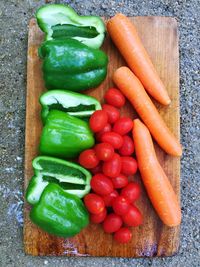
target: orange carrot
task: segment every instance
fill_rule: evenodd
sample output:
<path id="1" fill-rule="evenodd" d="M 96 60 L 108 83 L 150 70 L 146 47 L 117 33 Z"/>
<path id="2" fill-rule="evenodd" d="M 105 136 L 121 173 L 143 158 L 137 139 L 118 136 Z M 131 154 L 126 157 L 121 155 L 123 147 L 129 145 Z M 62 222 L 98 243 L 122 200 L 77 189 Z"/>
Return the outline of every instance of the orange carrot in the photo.
<path id="1" fill-rule="evenodd" d="M 151 133 L 157 142 L 162 148 L 163 150 L 172 155 L 177 156 L 181 156 L 182 152 L 181 146 L 178 141 L 169 130 L 150 98 L 147 94 L 138 78 L 133 74 L 129 68 L 125 67 L 121 67 L 116 70 L 113 76 L 113 80 L 118 87 L 131 103 L 148 128 Z"/>
<path id="2" fill-rule="evenodd" d="M 171 101 L 165 88 L 155 69 L 147 52 L 144 47 L 132 22 L 127 17 L 122 14 L 117 14 L 107 22 L 107 29 L 113 41 L 117 47 L 131 69 L 139 79 L 142 83 L 145 88 L 151 96 L 152 96 L 163 105 L 168 105 Z"/>
<path id="3" fill-rule="evenodd" d="M 149 197 L 155 209 L 163 223 L 169 226 L 176 226 L 180 224 L 181 220 L 181 212 L 177 197 L 165 173 L 159 163 L 156 156 L 151 136 L 149 131 L 145 125 L 138 119 L 133 121 L 133 135 L 135 147 L 136 155 L 138 161 L 138 165 L 142 178 L 145 187 Z"/>

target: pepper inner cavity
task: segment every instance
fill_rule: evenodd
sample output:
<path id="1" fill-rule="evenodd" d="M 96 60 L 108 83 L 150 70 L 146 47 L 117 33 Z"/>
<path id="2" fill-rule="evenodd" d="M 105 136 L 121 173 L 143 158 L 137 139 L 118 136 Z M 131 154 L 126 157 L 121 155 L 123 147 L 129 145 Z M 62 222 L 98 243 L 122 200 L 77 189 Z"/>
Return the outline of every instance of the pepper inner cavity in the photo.
<path id="1" fill-rule="evenodd" d="M 69 176 L 80 179 L 80 180 L 86 180 L 86 177 L 84 173 L 77 169 L 72 167 L 60 164 L 56 162 L 51 161 L 51 162 L 46 161 L 42 160 L 38 162 L 41 167 L 44 173 L 45 172 L 52 173 L 52 177 L 53 177 L 55 173 L 56 176 L 56 174 L 65 176 L 67 173 L 67 176 Z"/>
<path id="2" fill-rule="evenodd" d="M 99 33 L 97 31 L 95 27 L 91 26 L 83 26 L 85 27 L 76 26 L 69 24 L 64 24 L 62 25 L 56 25 L 52 26 L 53 33 L 52 36 L 54 39 L 58 38 L 75 37 L 93 38 L 97 36 L 98 36 Z"/>
<path id="3" fill-rule="evenodd" d="M 49 106 L 49 110 L 57 109 L 61 111 L 68 112 L 74 112 L 89 111 L 93 111 L 95 110 L 95 106 L 94 104 L 90 105 L 85 105 L 81 104 L 76 106 L 70 107 L 63 107 L 63 105 L 59 103 L 54 103 L 56 104 L 52 104 Z"/>
<path id="4" fill-rule="evenodd" d="M 85 185 L 83 184 L 76 184 L 65 182 L 61 182 L 57 179 L 53 177 L 49 176 L 43 176 L 43 180 L 48 182 L 55 183 L 62 187 L 65 190 L 70 190 L 68 189 L 77 190 L 83 190 L 85 189 Z"/>

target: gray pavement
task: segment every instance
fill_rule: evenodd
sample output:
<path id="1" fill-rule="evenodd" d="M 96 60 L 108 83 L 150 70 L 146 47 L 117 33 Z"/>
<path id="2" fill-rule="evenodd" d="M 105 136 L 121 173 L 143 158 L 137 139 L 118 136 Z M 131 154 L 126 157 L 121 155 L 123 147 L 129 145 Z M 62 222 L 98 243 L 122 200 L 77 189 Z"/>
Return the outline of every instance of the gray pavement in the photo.
<path id="1" fill-rule="evenodd" d="M 200 76 L 199 70 L 200 64 L 200 48 L 199 31 L 200 0 L 194 0 L 138 0 L 132 1 L 128 0 L 118 1 L 92 0 L 78 1 L 61 1 L 69 4 L 82 14 L 97 14 L 103 16 L 113 15 L 119 11 L 131 16 L 138 15 L 150 15 L 173 16 L 179 20 L 180 34 L 181 84 L 181 135 L 184 152 L 182 160 L 181 190 L 183 218 L 180 250 L 176 256 L 167 258 L 141 259 L 109 258 L 92 258 L 38 257 L 26 256 L 23 251 L 22 235 L 23 219 L 23 176 L 25 109 L 27 34 L 27 25 L 29 20 L 33 15 L 37 7 L 46 1 L 26 0 L 0 0 L 0 108 L 0 153 L 1 157 L 0 172 L 0 266 L 4 267 L 17 266 L 49 266 L 86 267 L 117 266 L 138 266 L 196 267 L 200 266 L 199 241 L 200 215 L 200 201 L 199 197 L 200 181 L 200 173 L 199 169 L 200 161 L 200 90 L 199 86 Z"/>

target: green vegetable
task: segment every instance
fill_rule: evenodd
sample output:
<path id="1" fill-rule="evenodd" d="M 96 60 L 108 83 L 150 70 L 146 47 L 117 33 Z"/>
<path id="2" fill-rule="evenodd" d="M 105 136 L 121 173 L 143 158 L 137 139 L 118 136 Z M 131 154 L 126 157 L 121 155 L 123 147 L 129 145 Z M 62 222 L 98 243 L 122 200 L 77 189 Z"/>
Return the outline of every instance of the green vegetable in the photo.
<path id="1" fill-rule="evenodd" d="M 72 116 L 81 117 L 87 117 L 91 115 L 94 111 L 101 109 L 101 106 L 98 100 L 90 96 L 85 95 L 69 91 L 57 90 L 53 90 L 45 92 L 41 95 L 40 99 L 40 103 L 42 107 L 41 117 L 42 117 L 43 122 L 45 122 L 50 110 L 54 109 L 63 111 Z"/>
<path id="2" fill-rule="evenodd" d="M 47 89 L 60 89 L 60 88 L 73 91 L 79 91 L 84 90 L 90 88 L 96 87 L 105 79 L 107 72 L 107 68 L 108 60 L 107 56 L 103 51 L 96 49 L 90 48 L 76 40 L 67 38 L 68 39 L 57 39 L 44 42 L 39 49 L 39 53 L 40 57 L 44 60 L 42 67 L 43 72 L 43 76 L 45 83 Z"/>
<path id="3" fill-rule="evenodd" d="M 77 197 L 68 193 L 64 192 L 60 186 L 51 182 L 44 190 L 38 203 L 34 205 L 30 213 L 30 217 L 33 223 L 37 225 L 45 231 L 51 234 L 62 237 L 70 237 L 75 235 L 80 232 L 83 228 L 87 226 L 89 222 L 89 218 L 88 213 L 82 201 Z"/>
<path id="4" fill-rule="evenodd" d="M 50 4 L 52 5 L 47 5 L 40 7 L 37 11 L 36 16 L 38 24 L 41 30 L 46 33 L 46 40 L 69 37 L 75 39 L 88 46 L 94 48 L 99 48 L 103 42 L 105 35 L 105 27 L 104 23 L 100 17 L 96 16 L 79 16 L 70 6 L 59 4 Z"/>
<path id="5" fill-rule="evenodd" d="M 78 118 L 71 116 L 66 113 L 62 111 L 56 110 L 51 110 L 48 115 L 44 126 L 41 134 L 40 141 L 39 149 L 42 154 L 64 158 L 74 158 L 78 156 L 82 151 L 89 148 L 93 146 L 95 142 L 93 134 L 89 127 L 88 123 Z"/>
<path id="6" fill-rule="evenodd" d="M 49 184 L 53 182 L 59 185 L 64 191 L 77 196 L 77 197 L 81 198 L 90 191 L 90 186 L 91 174 L 85 169 L 79 165 L 71 162 L 56 158 L 45 156 L 39 156 L 34 159 L 32 164 L 34 171 L 34 175 L 30 181 L 26 193 L 26 197 L 27 201 L 31 204 L 36 204 L 39 200 L 42 193 L 47 186 Z"/>

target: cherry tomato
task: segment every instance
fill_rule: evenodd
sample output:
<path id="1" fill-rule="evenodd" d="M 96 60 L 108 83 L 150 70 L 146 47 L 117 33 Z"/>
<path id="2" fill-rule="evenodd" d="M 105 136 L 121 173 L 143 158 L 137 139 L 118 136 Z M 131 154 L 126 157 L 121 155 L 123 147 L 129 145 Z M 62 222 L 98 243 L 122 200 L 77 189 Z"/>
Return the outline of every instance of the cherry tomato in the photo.
<path id="1" fill-rule="evenodd" d="M 123 144 L 121 148 L 119 150 L 120 155 L 125 156 L 129 156 L 133 154 L 134 150 L 134 143 L 132 139 L 132 138 L 127 135 L 123 136 Z"/>
<path id="2" fill-rule="evenodd" d="M 95 152 L 98 159 L 103 161 L 107 161 L 111 160 L 114 154 L 114 149 L 111 144 L 107 143 L 99 143 L 101 144 L 97 144 L 94 149 L 95 149 Z"/>
<path id="3" fill-rule="evenodd" d="M 132 205 L 129 208 L 127 213 L 122 216 L 123 221 L 126 225 L 131 226 L 137 226 L 141 225 L 143 220 L 142 217 L 142 216 L 138 208 Z"/>
<path id="4" fill-rule="evenodd" d="M 109 177 L 115 177 L 119 175 L 121 171 L 121 160 L 119 155 L 115 153 L 114 154 L 111 160 L 109 161 L 104 162 L 103 165 L 102 169 L 104 174 Z"/>
<path id="5" fill-rule="evenodd" d="M 105 110 L 108 116 L 108 122 L 112 124 L 116 122 L 120 117 L 120 113 L 118 109 L 113 106 L 107 104 L 103 104 L 102 107 L 103 110 Z"/>
<path id="6" fill-rule="evenodd" d="M 136 173 L 137 171 L 137 161 L 132 157 L 121 157 L 122 166 L 121 168 L 121 172 L 126 175 L 129 176 L 127 175 L 132 175 Z"/>
<path id="7" fill-rule="evenodd" d="M 98 110 L 94 112 L 91 116 L 89 120 L 89 124 L 91 129 L 92 129 L 93 132 L 98 132 L 102 130 L 104 128 L 108 121 L 108 117 L 106 111 L 102 110 Z"/>
<path id="8" fill-rule="evenodd" d="M 88 149 L 80 153 L 79 157 L 79 161 L 80 165 L 81 165 L 86 168 L 89 169 L 94 168 L 99 164 L 99 160 L 96 156 L 94 149 Z"/>
<path id="9" fill-rule="evenodd" d="M 98 173 L 101 173 L 102 171 L 102 165 L 100 162 L 97 166 L 91 169 L 90 168 L 90 172 L 94 175 Z"/>
<path id="10" fill-rule="evenodd" d="M 121 194 L 123 196 L 130 202 L 128 203 L 131 203 L 138 199 L 140 197 L 141 191 L 139 184 L 134 182 L 130 182 L 127 186 L 122 189 Z"/>
<path id="11" fill-rule="evenodd" d="M 108 90 L 104 96 L 105 99 L 107 103 L 113 106 L 120 108 L 125 105 L 125 99 L 124 95 L 117 89 L 115 88 L 111 88 L 109 89 Z"/>
<path id="12" fill-rule="evenodd" d="M 118 133 L 112 132 L 107 132 L 103 134 L 101 138 L 101 141 L 104 142 L 108 143 L 112 145 L 114 149 L 118 149 L 122 146 L 123 142 L 123 140 L 122 135 L 121 137 Z"/>
<path id="13" fill-rule="evenodd" d="M 112 178 L 112 182 L 114 187 L 115 188 L 117 189 L 122 188 L 128 185 L 128 179 L 125 175 L 121 174 L 120 174 L 117 176 Z"/>
<path id="14" fill-rule="evenodd" d="M 110 193 L 110 194 L 102 196 L 103 200 L 104 200 L 105 206 L 110 207 L 112 206 L 112 203 L 115 198 L 119 195 L 117 191 L 115 190 Z"/>
<path id="15" fill-rule="evenodd" d="M 84 198 L 84 201 L 85 205 L 89 212 L 93 214 L 97 214 L 102 212 L 104 210 L 105 206 L 103 199 L 99 195 L 92 193 L 87 194 Z"/>
<path id="16" fill-rule="evenodd" d="M 113 127 L 113 131 L 121 135 L 124 135 L 131 131 L 132 127 L 133 127 L 133 123 L 131 119 L 128 117 L 122 117 L 118 119 L 115 123 Z"/>
<path id="17" fill-rule="evenodd" d="M 107 132 L 110 132 L 112 128 L 110 124 L 108 122 L 101 131 L 97 132 L 95 136 L 96 140 L 100 142 L 101 140 L 102 135 Z"/>
<path id="18" fill-rule="evenodd" d="M 116 214 L 112 213 L 108 215 L 107 216 L 104 221 L 103 224 L 103 228 L 106 233 L 112 233 L 118 231 L 122 225 L 122 220 L 120 216 Z"/>
<path id="19" fill-rule="evenodd" d="M 121 228 L 116 232 L 114 234 L 114 238 L 117 242 L 122 243 L 127 243 L 131 240 L 132 236 L 132 234 L 131 230 L 127 227 L 123 227 Z"/>
<path id="20" fill-rule="evenodd" d="M 117 197 L 113 200 L 112 205 L 114 212 L 119 215 L 123 215 L 127 213 L 129 209 L 130 205 L 128 201 L 127 202 L 126 198 L 122 196 L 119 196 Z"/>
<path id="21" fill-rule="evenodd" d="M 110 194 L 113 190 L 113 186 L 112 182 L 109 178 L 102 174 L 98 173 L 99 174 L 94 175 L 91 180 L 90 185 L 91 183 L 91 188 L 92 188 L 94 192 L 100 195 L 105 195 Z"/>
<path id="22" fill-rule="evenodd" d="M 105 209 L 101 212 L 97 214 L 90 214 L 90 221 L 93 223 L 99 224 L 99 223 L 103 222 L 107 214 L 107 210 L 104 208 Z"/>

